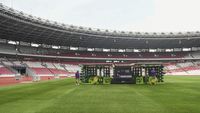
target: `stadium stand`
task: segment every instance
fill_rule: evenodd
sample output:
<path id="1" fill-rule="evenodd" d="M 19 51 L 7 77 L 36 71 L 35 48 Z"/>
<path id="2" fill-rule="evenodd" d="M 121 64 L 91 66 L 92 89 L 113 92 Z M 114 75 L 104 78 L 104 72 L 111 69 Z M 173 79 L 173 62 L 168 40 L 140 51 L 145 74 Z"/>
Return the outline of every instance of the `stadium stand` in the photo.
<path id="1" fill-rule="evenodd" d="M 16 45 L 6 44 L 0 44 L 0 49 L 1 47 L 0 52 L 6 52 L 13 53 L 17 53 L 15 46 Z"/>
<path id="2" fill-rule="evenodd" d="M 118 31 L 97 29 L 71 25 L 62 24 L 43 19 L 30 15 L 24 13 L 0 4 L 0 62 L 1 60 L 0 69 L 0 81 L 8 81 L 8 83 L 19 83 L 23 81 L 46 80 L 60 78 L 73 77 L 77 70 L 81 71 L 81 64 L 88 63 L 113 63 L 111 64 L 120 63 L 155 62 L 163 63 L 167 75 L 200 75 L 200 52 L 199 41 L 200 33 L 199 31 L 187 32 L 151 33 Z"/>
<path id="3" fill-rule="evenodd" d="M 165 69 L 167 73 L 165 74 L 170 75 L 199 75 L 200 71 L 200 69 L 199 62 L 186 62 L 182 63 L 177 63 L 169 64 L 165 65 Z"/>
<path id="4" fill-rule="evenodd" d="M 20 46 L 19 48 L 18 46 L 18 50 L 20 53 L 29 54 L 37 54 L 37 48 L 32 47 Z"/>
<path id="5" fill-rule="evenodd" d="M 0 65 L 0 76 L 14 76 L 15 74 L 8 69 L 2 65 Z"/>
<path id="6" fill-rule="evenodd" d="M 14 47 L 16 46 L 9 44 L 0 44 L 0 48 L 1 46 L 2 48 L 0 51 L 0 52 L 15 53 L 27 54 L 48 55 L 58 56 L 75 57 L 85 57 L 102 58 L 181 58 L 183 57 L 188 58 L 192 58 L 187 55 L 191 53 L 189 52 L 156 52 L 152 53 L 140 52 L 141 53 L 125 52 L 122 53 L 118 52 L 99 52 L 81 51 L 73 51 L 65 50 L 67 51 L 62 51 L 51 49 L 47 49 L 39 47 L 21 46 Z M 192 53 L 195 55 L 192 55 L 198 58 L 198 53 Z"/>
<path id="7" fill-rule="evenodd" d="M 11 68 L 16 71 L 13 67 L 25 67 L 26 71 L 27 71 L 23 76 L 17 77 L 16 74 L 11 71 L 6 67 L 5 67 L 2 65 L 0 65 L 0 79 L 1 85 L 10 84 L 20 83 L 26 81 L 32 81 L 34 77 L 35 76 L 39 77 L 40 80 L 49 80 L 57 78 L 62 78 L 73 77 L 75 73 L 77 70 L 81 71 L 81 67 L 79 65 L 71 64 L 63 64 L 47 62 L 43 63 L 45 62 L 26 61 L 22 62 L 18 61 L 13 61 L 15 62 L 11 63 L 7 61 L 3 61 L 5 64 Z M 28 67 L 30 72 L 31 70 L 32 72 L 32 73 L 28 72 Z M 32 74 L 33 72 L 35 74 Z M 1 82 L 1 81 L 5 81 L 3 82 Z"/>

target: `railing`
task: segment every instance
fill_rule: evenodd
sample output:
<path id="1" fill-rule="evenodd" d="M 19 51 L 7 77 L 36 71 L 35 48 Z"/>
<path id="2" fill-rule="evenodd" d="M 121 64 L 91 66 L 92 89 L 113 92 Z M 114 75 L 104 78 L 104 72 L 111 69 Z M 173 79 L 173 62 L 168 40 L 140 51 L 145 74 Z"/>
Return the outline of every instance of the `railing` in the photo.
<path id="1" fill-rule="evenodd" d="M 19 73 L 10 66 L 6 65 L 2 60 L 1 63 L 1 64 L 14 74 L 15 74 L 15 76 L 21 75 Z"/>
<path id="2" fill-rule="evenodd" d="M 192 60 L 200 60 L 200 58 L 102 58 L 86 57 L 74 57 L 60 56 L 44 55 L 40 55 L 26 54 L 14 53 L 4 52 L 0 52 L 0 55 L 6 56 L 10 56 L 14 57 L 13 56 L 17 58 L 20 57 L 36 58 L 43 58 L 54 59 L 67 60 L 65 59 L 74 60 L 100 60 L 109 61 L 107 60 L 114 61 L 177 61 Z"/>
<path id="3" fill-rule="evenodd" d="M 26 68 L 26 73 L 31 76 L 32 76 L 34 82 L 35 81 L 39 81 L 40 79 L 39 75 L 38 77 L 37 75 L 26 63 L 22 63 L 22 66 L 23 64 Z"/>

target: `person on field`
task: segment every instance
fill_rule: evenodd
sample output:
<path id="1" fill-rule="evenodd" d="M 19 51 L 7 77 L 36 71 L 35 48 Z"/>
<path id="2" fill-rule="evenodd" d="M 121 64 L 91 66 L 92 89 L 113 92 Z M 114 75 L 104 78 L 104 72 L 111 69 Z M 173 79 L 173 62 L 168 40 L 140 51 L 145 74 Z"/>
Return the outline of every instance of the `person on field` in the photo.
<path id="1" fill-rule="evenodd" d="M 76 84 L 76 85 L 80 85 L 80 82 L 79 84 L 80 80 L 80 74 L 78 70 L 75 74 Z"/>
<path id="2" fill-rule="evenodd" d="M 151 71 L 151 77 L 153 78 L 150 78 L 150 83 L 151 85 L 155 85 L 157 80 L 156 75 L 156 71 L 154 67 Z"/>
<path id="3" fill-rule="evenodd" d="M 151 75 L 152 77 L 156 77 L 156 70 L 153 68 L 151 71 Z"/>

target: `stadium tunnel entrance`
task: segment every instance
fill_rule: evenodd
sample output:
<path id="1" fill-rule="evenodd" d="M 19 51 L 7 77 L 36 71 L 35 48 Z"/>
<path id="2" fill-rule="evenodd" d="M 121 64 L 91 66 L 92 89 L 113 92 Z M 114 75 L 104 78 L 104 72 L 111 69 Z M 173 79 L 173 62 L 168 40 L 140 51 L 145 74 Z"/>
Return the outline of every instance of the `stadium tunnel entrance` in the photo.
<path id="1" fill-rule="evenodd" d="M 20 75 L 28 76 L 26 72 L 26 67 L 20 66 L 12 66 L 13 69 L 17 71 Z"/>

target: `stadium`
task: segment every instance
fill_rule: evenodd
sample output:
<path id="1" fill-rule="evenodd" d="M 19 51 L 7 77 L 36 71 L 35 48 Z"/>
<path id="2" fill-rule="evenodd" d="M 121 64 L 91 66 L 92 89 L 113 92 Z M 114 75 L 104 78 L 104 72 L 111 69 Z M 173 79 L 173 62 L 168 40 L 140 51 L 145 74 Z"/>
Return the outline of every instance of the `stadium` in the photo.
<path id="1" fill-rule="evenodd" d="M 171 112 L 178 113 L 196 113 L 200 112 L 199 106 L 200 102 L 199 98 L 200 94 L 199 82 L 200 68 L 200 31 L 180 32 L 133 32 L 109 30 L 79 26 L 69 25 L 36 17 L 0 4 L 0 113 L 91 113 L 148 113 L 167 113 Z M 105 76 L 111 78 L 114 84 L 90 85 L 86 83 L 76 87 L 74 77 L 78 70 L 82 76 Z M 142 84 L 136 80 L 138 76 L 148 75 L 148 70 L 155 66 L 162 67 L 162 71 L 160 74 L 165 77 L 162 82 L 156 85 Z M 123 71 L 123 74 L 118 73 L 119 70 Z M 128 75 L 131 75 L 130 79 Z"/>

